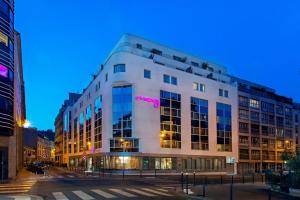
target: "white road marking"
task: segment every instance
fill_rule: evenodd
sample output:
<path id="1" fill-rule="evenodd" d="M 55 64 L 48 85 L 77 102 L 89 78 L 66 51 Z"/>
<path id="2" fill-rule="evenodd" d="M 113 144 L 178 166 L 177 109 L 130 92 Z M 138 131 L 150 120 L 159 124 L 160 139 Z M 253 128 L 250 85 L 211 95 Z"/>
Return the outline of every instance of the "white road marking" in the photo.
<path id="1" fill-rule="evenodd" d="M 168 192 L 168 190 L 159 188 L 157 189 L 155 189 L 163 192 Z"/>
<path id="2" fill-rule="evenodd" d="M 127 188 L 127 190 L 131 191 L 138 194 L 150 197 L 158 196 L 157 195 L 145 192 L 146 191 L 143 191 L 135 189 Z"/>
<path id="3" fill-rule="evenodd" d="M 29 191 L 30 190 L 8 190 L 4 191 L 0 191 L 0 194 L 7 194 L 14 193 L 12 194 L 19 193 L 25 193 Z"/>
<path id="4" fill-rule="evenodd" d="M 188 194 L 191 195 L 189 194 L 193 194 L 195 193 L 190 190 L 192 189 L 188 189 Z M 186 193 L 186 189 L 184 189 L 183 192 Z"/>
<path id="5" fill-rule="evenodd" d="M 66 175 L 70 178 L 74 178 L 74 176 L 72 175 Z"/>
<path id="6" fill-rule="evenodd" d="M 120 194 L 127 197 L 138 197 L 136 195 L 123 191 L 119 189 L 108 189 L 112 191 Z"/>
<path id="7" fill-rule="evenodd" d="M 95 198 L 81 191 L 72 191 L 72 192 L 82 199 L 85 200 L 92 200 Z"/>
<path id="8" fill-rule="evenodd" d="M 90 190 L 101 196 L 105 198 L 109 198 L 107 199 L 112 198 L 117 198 L 117 196 L 111 194 L 104 191 L 97 189 L 93 189 L 95 190 Z"/>
<path id="9" fill-rule="evenodd" d="M 155 194 L 161 195 L 164 196 L 173 196 L 173 195 L 161 192 L 151 189 L 147 188 L 142 188 L 143 190 L 154 193 Z"/>
<path id="10" fill-rule="evenodd" d="M 15 199 L 13 200 L 31 200 L 31 197 L 27 196 L 10 196 L 10 197 Z"/>
<path id="11" fill-rule="evenodd" d="M 52 193 L 56 200 L 68 200 L 68 198 L 61 192 L 52 192 Z"/>

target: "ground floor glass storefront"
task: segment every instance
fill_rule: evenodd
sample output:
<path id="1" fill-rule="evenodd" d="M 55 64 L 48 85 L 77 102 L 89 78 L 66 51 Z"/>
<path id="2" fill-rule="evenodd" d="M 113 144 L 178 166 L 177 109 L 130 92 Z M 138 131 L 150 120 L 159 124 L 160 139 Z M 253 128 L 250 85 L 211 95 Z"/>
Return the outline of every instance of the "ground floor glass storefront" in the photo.
<path id="1" fill-rule="evenodd" d="M 238 172 L 239 174 L 256 173 L 264 172 L 269 171 L 280 171 L 283 169 L 284 165 L 283 163 L 269 162 L 242 162 L 238 163 Z"/>
<path id="2" fill-rule="evenodd" d="M 95 171 L 103 169 L 110 169 L 123 170 L 121 169 L 130 170 L 170 170 L 183 171 L 188 170 L 208 172 L 229 172 L 233 170 L 233 165 L 227 164 L 225 157 L 213 157 L 209 158 L 195 157 L 190 158 L 186 157 L 169 157 L 135 156 L 116 156 L 100 155 L 88 156 L 83 157 L 69 157 L 69 167 L 83 168 L 86 170 L 90 170 Z"/>

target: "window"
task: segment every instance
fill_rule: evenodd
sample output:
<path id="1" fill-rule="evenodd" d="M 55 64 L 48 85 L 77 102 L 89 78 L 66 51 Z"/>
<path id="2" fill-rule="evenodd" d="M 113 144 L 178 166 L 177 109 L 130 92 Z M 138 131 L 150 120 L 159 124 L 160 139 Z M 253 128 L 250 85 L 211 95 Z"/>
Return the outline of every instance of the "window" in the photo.
<path id="1" fill-rule="evenodd" d="M 232 151 L 232 127 L 231 123 L 232 119 L 231 110 L 231 105 L 220 103 L 217 102 L 216 106 L 217 108 L 217 133 L 217 150 L 220 151 Z"/>
<path id="2" fill-rule="evenodd" d="M 106 73 L 105 76 L 105 80 L 107 83 L 108 79 L 108 73 Z"/>
<path id="3" fill-rule="evenodd" d="M 165 74 L 163 76 L 164 83 L 170 83 L 170 76 Z"/>
<path id="4" fill-rule="evenodd" d="M 6 46 L 8 46 L 8 36 L 4 34 L 1 32 L 0 33 L 0 43 L 2 43 Z"/>
<path id="5" fill-rule="evenodd" d="M 78 151 L 78 142 L 77 144 L 78 140 L 78 120 L 77 116 L 74 120 L 74 141 L 73 143 L 74 147 L 73 145 L 74 151 L 74 153 L 77 153 Z"/>
<path id="6" fill-rule="evenodd" d="M 260 125 L 255 124 L 251 124 L 251 134 L 254 135 L 259 135 L 260 133 Z"/>
<path id="7" fill-rule="evenodd" d="M 177 78 L 175 77 L 164 74 L 163 77 L 164 84 L 165 83 L 172 84 L 173 85 L 177 85 Z"/>
<path id="8" fill-rule="evenodd" d="M 191 65 L 197 67 L 199 67 L 199 63 L 192 61 L 191 60 Z"/>
<path id="9" fill-rule="evenodd" d="M 160 139 L 160 146 L 163 148 L 175 148 L 180 149 L 181 147 L 181 96 L 180 94 L 164 91 L 160 91 L 160 122 L 161 126 Z"/>
<path id="10" fill-rule="evenodd" d="M 82 151 L 83 151 L 83 141 L 84 125 L 84 117 L 83 112 L 81 112 L 79 118 L 79 150 Z"/>
<path id="11" fill-rule="evenodd" d="M 239 118 L 242 119 L 248 120 L 249 118 L 249 111 L 248 110 L 240 109 L 239 110 Z"/>
<path id="12" fill-rule="evenodd" d="M 172 76 L 171 79 L 171 84 L 173 85 L 177 85 L 177 78 Z"/>
<path id="13" fill-rule="evenodd" d="M 2 17 L 7 20 L 9 20 L 9 10 L 10 10 L 9 6 L 5 1 L 1 0 L 0 1 L 0 17 Z"/>
<path id="14" fill-rule="evenodd" d="M 223 90 L 221 89 L 219 89 L 219 96 L 223 96 Z"/>
<path id="15" fill-rule="evenodd" d="M 259 122 L 260 120 L 260 113 L 259 112 L 251 111 L 250 113 L 251 119 L 252 121 L 256 121 Z"/>
<path id="16" fill-rule="evenodd" d="M 224 90 L 224 97 L 228 97 L 229 95 L 228 96 L 228 91 L 226 90 Z"/>
<path id="17" fill-rule="evenodd" d="M 259 109 L 259 101 L 254 99 L 250 99 L 249 106 L 253 108 Z"/>
<path id="18" fill-rule="evenodd" d="M 114 73 L 125 72 L 125 64 L 117 64 L 115 65 L 114 66 Z"/>
<path id="19" fill-rule="evenodd" d="M 276 108 L 276 113 L 280 115 L 283 115 L 284 114 L 284 110 L 283 105 L 277 105 Z"/>
<path id="20" fill-rule="evenodd" d="M 205 92 L 205 85 L 200 83 L 194 82 L 193 85 L 193 89 L 196 91 Z"/>
<path id="21" fill-rule="evenodd" d="M 142 44 L 137 43 L 136 46 L 136 48 L 141 49 L 142 49 Z"/>
<path id="22" fill-rule="evenodd" d="M 112 92 L 112 104 L 113 102 L 112 109 L 112 114 L 113 114 L 112 118 L 113 137 L 116 138 L 127 138 L 132 137 L 132 87 L 131 85 L 127 85 L 125 86 L 113 87 Z"/>
<path id="23" fill-rule="evenodd" d="M 91 147 L 91 117 L 92 113 L 91 115 L 92 110 L 91 109 L 91 105 L 90 105 L 86 107 L 86 141 L 87 149 L 89 150 Z"/>
<path id="24" fill-rule="evenodd" d="M 100 96 L 95 100 L 94 105 L 94 139 L 94 148 L 97 149 L 102 147 L 102 113 L 102 96 Z"/>
<path id="25" fill-rule="evenodd" d="M 192 149 L 201 150 L 207 150 L 209 149 L 208 134 L 208 101 L 206 100 L 201 99 L 193 97 L 191 97 L 191 147 Z"/>
<path id="26" fill-rule="evenodd" d="M 1 64 L 0 65 L 0 76 L 7 78 L 8 76 L 8 68 Z"/>
<path id="27" fill-rule="evenodd" d="M 96 85 L 96 90 L 97 92 L 100 88 L 100 80 Z"/>
<path id="28" fill-rule="evenodd" d="M 151 79 L 151 71 L 149 70 L 144 69 L 144 78 Z"/>
<path id="29" fill-rule="evenodd" d="M 239 105 L 244 107 L 248 107 L 249 105 L 249 99 L 248 98 L 243 96 L 239 96 Z"/>
<path id="30" fill-rule="evenodd" d="M 242 133 L 249 133 L 249 124 L 247 123 L 239 122 L 239 132 Z"/>
<path id="31" fill-rule="evenodd" d="M 219 89 L 219 96 L 228 98 L 229 97 L 229 93 L 228 90 Z"/>

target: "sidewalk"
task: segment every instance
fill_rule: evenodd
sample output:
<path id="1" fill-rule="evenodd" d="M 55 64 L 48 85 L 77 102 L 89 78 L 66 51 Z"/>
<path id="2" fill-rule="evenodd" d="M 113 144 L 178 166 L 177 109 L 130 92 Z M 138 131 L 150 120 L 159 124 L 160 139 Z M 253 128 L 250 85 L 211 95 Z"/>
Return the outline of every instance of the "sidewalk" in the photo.
<path id="1" fill-rule="evenodd" d="M 296 199 L 300 199 L 300 190 L 291 190 L 289 194 L 282 193 L 275 190 L 270 190 L 270 187 L 264 184 L 260 183 L 250 184 L 252 183 L 246 183 L 244 184 L 239 183 L 233 184 L 232 191 L 232 195 L 233 199 L 254 200 L 252 199 L 259 200 L 264 200 L 269 198 L 270 196 L 272 200 L 282 200 L 292 197 Z M 212 185 L 206 185 L 203 189 L 203 185 L 190 186 L 192 192 L 194 193 L 192 197 L 198 197 L 199 199 L 216 200 L 223 200 L 230 199 L 231 191 L 231 184 L 216 184 Z M 205 189 L 205 197 L 203 197 L 203 192 Z"/>
<path id="2" fill-rule="evenodd" d="M 43 177 L 43 174 L 36 174 L 31 172 L 27 170 L 25 169 L 27 168 L 23 168 L 18 174 L 15 180 L 13 181 L 16 182 L 20 182 L 26 180 L 37 180 L 42 177 Z"/>

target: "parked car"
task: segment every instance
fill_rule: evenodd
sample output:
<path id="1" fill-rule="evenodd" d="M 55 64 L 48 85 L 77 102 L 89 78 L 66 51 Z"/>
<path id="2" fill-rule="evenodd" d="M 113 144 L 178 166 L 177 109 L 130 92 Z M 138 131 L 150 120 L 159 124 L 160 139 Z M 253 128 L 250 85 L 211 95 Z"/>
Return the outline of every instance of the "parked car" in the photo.
<path id="1" fill-rule="evenodd" d="M 43 167 L 44 169 L 44 165 L 41 163 L 35 162 L 37 163 L 32 163 L 28 165 L 27 166 L 27 170 L 33 172 L 31 173 L 42 174 L 44 173 Z"/>

